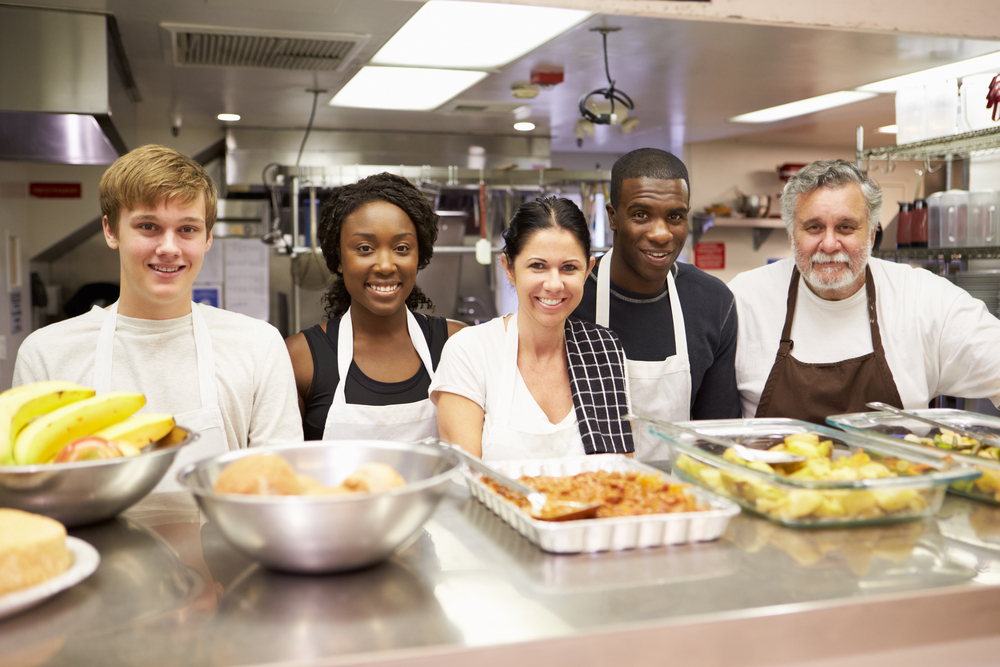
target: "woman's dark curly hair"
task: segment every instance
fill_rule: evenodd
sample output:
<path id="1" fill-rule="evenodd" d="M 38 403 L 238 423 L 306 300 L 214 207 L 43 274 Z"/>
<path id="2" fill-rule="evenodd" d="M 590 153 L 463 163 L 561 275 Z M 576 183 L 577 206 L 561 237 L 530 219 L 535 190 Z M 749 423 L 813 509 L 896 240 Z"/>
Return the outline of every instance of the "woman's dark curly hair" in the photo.
<path id="1" fill-rule="evenodd" d="M 418 257 L 417 271 L 427 266 L 433 255 L 433 246 L 437 238 L 439 217 L 424 194 L 403 177 L 384 172 L 341 187 L 323 203 L 317 234 L 327 266 L 333 275 L 333 282 L 324 297 L 326 313 L 330 319 L 343 315 L 349 308 L 351 299 L 338 268 L 341 262 L 341 231 L 346 218 L 366 204 L 375 201 L 382 201 L 395 205 L 406 213 L 416 229 Z M 421 307 L 434 308 L 431 301 L 416 284 L 404 303 L 411 310 Z"/>

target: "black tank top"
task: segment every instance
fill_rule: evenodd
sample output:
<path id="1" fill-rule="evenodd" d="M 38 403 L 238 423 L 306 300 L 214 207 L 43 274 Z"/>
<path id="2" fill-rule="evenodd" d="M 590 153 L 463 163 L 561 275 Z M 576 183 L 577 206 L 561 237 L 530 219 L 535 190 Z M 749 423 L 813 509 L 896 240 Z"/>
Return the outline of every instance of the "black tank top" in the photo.
<path id="1" fill-rule="evenodd" d="M 327 322 L 326 333 L 319 324 L 303 331 L 310 348 L 313 364 L 313 378 L 308 396 L 305 401 L 305 414 L 303 420 L 304 435 L 306 440 L 321 440 L 336 388 L 340 380 L 337 356 L 340 317 Z M 345 400 L 350 404 L 385 406 L 418 402 L 427 398 L 431 378 L 422 364 L 415 376 L 401 382 L 389 383 L 376 381 L 366 376 L 352 360 L 345 387 Z M 417 322 L 427 342 L 434 368 L 438 365 L 443 347 L 448 337 L 448 326 L 445 318 L 414 313 Z"/>

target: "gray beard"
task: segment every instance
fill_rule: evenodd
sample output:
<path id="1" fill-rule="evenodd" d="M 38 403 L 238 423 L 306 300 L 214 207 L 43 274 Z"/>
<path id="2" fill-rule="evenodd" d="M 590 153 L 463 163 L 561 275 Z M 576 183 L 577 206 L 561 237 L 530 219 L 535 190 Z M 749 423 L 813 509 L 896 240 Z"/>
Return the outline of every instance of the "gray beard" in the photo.
<path id="1" fill-rule="evenodd" d="M 871 245 L 866 245 L 856 262 L 852 257 L 848 264 L 848 273 L 836 280 L 823 280 L 823 273 L 812 268 L 812 257 L 802 257 L 798 246 L 793 240 L 792 245 L 794 260 L 799 271 L 808 285 L 816 294 L 821 295 L 838 291 L 848 287 L 855 283 L 864 273 L 871 255 Z"/>

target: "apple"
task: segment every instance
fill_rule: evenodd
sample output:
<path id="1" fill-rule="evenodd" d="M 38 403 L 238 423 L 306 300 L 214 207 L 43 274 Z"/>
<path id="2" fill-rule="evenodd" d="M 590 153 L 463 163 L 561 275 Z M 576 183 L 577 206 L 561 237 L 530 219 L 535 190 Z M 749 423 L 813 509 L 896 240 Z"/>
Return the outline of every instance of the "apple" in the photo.
<path id="1" fill-rule="evenodd" d="M 53 461 L 57 463 L 116 458 L 123 456 L 123 454 L 116 444 L 99 437 L 87 436 L 70 442 L 59 451 Z"/>

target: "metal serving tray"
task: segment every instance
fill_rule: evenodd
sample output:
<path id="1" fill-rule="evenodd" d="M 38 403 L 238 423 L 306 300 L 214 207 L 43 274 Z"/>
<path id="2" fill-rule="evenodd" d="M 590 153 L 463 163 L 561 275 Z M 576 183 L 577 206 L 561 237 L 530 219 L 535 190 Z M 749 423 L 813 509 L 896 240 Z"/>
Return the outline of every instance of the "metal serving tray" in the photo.
<path id="1" fill-rule="evenodd" d="M 866 412 L 827 416 L 828 423 L 839 428 L 862 434 L 866 437 L 900 446 L 942 459 L 950 459 L 976 467 L 982 474 L 978 479 L 955 482 L 948 487 L 950 491 L 977 500 L 1000 505 L 1000 461 L 918 443 L 903 441 L 903 437 L 909 432 L 919 437 L 930 437 L 939 431 L 936 427 L 915 419 L 884 412 Z M 1000 435 L 1000 419 L 986 415 L 954 409 L 923 409 L 911 411 L 917 415 L 960 428 Z"/>
<path id="2" fill-rule="evenodd" d="M 741 511 L 735 503 L 691 486 L 689 490 L 706 510 L 695 512 L 600 518 L 561 522 L 544 521 L 535 519 L 485 485 L 478 474 L 465 468 L 471 494 L 530 541 L 545 551 L 556 553 L 571 553 L 613 551 L 715 540 L 724 532 L 731 518 Z M 524 476 L 571 476 L 583 472 L 642 472 L 656 475 L 671 483 L 684 483 L 657 469 L 621 455 L 602 454 L 577 457 L 524 460 L 490 461 L 489 466 L 514 479 Z"/>

